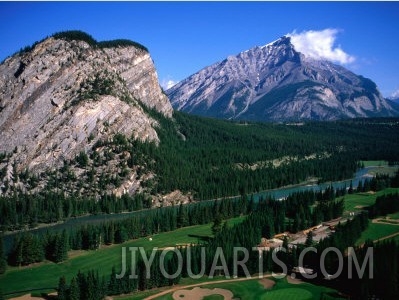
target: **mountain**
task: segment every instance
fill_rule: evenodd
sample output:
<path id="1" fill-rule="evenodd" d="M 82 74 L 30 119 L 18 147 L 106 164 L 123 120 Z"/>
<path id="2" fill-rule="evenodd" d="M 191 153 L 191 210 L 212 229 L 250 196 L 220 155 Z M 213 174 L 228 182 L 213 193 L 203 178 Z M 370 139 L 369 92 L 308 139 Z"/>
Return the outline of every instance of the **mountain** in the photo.
<path id="1" fill-rule="evenodd" d="M 397 104 L 399 104 L 399 97 L 398 96 L 396 97 L 390 97 L 386 99 Z"/>
<path id="2" fill-rule="evenodd" d="M 375 83 L 369 79 L 356 75 L 343 67 L 324 60 L 311 59 L 296 51 L 289 38 L 284 36 L 276 41 L 262 47 L 255 47 L 207 67 L 194 74 L 167 90 L 168 95 L 174 108 L 186 112 L 199 115 L 231 119 L 239 119 L 263 121 L 312 120 L 333 120 L 343 118 L 386 116 L 398 115 L 399 109 L 386 101 L 379 92 Z"/>
<path id="3" fill-rule="evenodd" d="M 143 163 L 127 163 L 133 154 L 126 151 L 118 153 L 117 145 L 136 140 L 140 141 L 159 142 L 156 130 L 157 122 L 147 111 L 154 110 L 168 118 L 172 116 L 172 108 L 168 99 L 161 90 L 151 56 L 145 47 L 135 42 L 124 40 L 97 42 L 88 34 L 78 31 L 67 31 L 56 34 L 22 50 L 1 63 L 0 68 L 0 193 L 9 193 L 14 190 L 29 191 L 37 191 L 47 188 L 52 188 L 68 184 L 68 192 L 75 191 L 96 195 L 100 185 L 111 192 L 118 194 L 126 192 L 131 193 L 140 188 L 140 183 L 152 176 L 141 169 Z M 92 169 L 85 168 L 88 160 L 93 161 Z"/>

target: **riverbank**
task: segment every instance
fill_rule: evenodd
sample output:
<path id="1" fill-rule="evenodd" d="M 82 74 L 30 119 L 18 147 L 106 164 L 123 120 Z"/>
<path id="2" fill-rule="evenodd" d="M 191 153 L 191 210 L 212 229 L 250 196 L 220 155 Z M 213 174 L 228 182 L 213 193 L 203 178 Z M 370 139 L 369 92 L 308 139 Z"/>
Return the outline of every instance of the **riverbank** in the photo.
<path id="1" fill-rule="evenodd" d="M 322 183 L 318 184 L 319 179 L 314 177 L 309 178 L 305 181 L 301 182 L 297 184 L 293 184 L 273 189 L 264 190 L 251 194 L 256 202 L 262 197 L 271 197 L 275 199 L 283 199 L 296 192 L 313 190 L 314 191 L 319 191 L 331 186 L 336 189 L 349 188 L 351 181 L 354 188 L 358 186 L 359 182 L 376 175 L 371 175 L 376 169 L 380 169 L 381 165 L 374 166 L 369 164 L 367 167 L 360 169 L 355 173 L 353 178 L 339 181 Z M 4 244 L 6 252 L 8 252 L 11 246 L 13 237 L 20 232 L 31 232 L 35 234 L 41 234 L 48 230 L 56 230 L 60 231 L 83 225 L 123 219 L 128 218 L 132 215 L 142 213 L 150 209 L 143 209 L 136 211 L 125 211 L 120 213 L 106 214 L 100 214 L 92 215 L 88 214 L 67 219 L 67 220 L 46 224 L 41 223 L 37 227 L 24 230 L 12 231 L 4 232 Z M 240 194 L 235 196 L 225 197 L 207 200 L 203 200 L 202 202 L 213 201 L 218 200 L 239 198 Z M 383 168 L 390 168 L 397 171 L 399 166 L 389 166 L 386 164 Z"/>

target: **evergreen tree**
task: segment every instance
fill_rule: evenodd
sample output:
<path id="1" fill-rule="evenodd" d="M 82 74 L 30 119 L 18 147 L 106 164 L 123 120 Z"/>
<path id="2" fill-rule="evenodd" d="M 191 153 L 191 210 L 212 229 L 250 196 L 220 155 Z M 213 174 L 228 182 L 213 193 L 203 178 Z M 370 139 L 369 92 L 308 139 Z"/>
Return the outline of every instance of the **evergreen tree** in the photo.
<path id="1" fill-rule="evenodd" d="M 179 228 L 184 227 L 188 225 L 187 208 L 181 203 L 179 207 L 178 217 L 177 222 L 177 227 Z"/>
<path id="2" fill-rule="evenodd" d="M 54 259 L 55 262 L 61 262 L 67 260 L 68 256 L 68 252 L 69 248 L 68 243 L 68 237 L 65 229 L 64 229 L 61 235 L 57 234 L 55 240 Z"/>
<path id="3" fill-rule="evenodd" d="M 128 238 L 127 230 L 123 224 L 119 223 L 115 232 L 115 243 L 119 244 L 125 242 Z"/>
<path id="4" fill-rule="evenodd" d="M 361 179 L 358 184 L 357 191 L 359 193 L 364 191 L 363 188 L 363 183 Z"/>
<path id="5" fill-rule="evenodd" d="M 177 271 L 179 266 L 178 261 L 178 259 L 176 253 L 173 252 L 172 257 L 168 260 L 167 265 L 168 270 L 168 274 L 173 275 L 171 274 L 176 274 Z M 171 285 L 173 285 L 178 284 L 181 278 L 181 273 L 179 273 L 175 278 L 171 278 L 168 280 L 168 284 Z"/>
<path id="6" fill-rule="evenodd" d="M 23 262 L 23 254 L 22 256 L 23 248 L 23 241 L 21 236 L 20 235 L 16 235 L 14 238 L 13 243 L 13 247 L 10 257 L 9 255 L 10 264 L 17 266 L 21 266 Z"/>
<path id="7" fill-rule="evenodd" d="M 104 237 L 104 243 L 108 245 L 112 244 L 114 243 L 115 233 L 114 223 L 112 221 L 110 224 L 106 225 Z"/>
<path id="8" fill-rule="evenodd" d="M 80 299 L 85 300 L 89 299 L 88 298 L 88 284 L 85 275 L 79 271 L 77 275 L 76 281 L 79 288 L 79 293 Z"/>
<path id="9" fill-rule="evenodd" d="M 99 297 L 100 299 L 104 299 L 106 295 L 108 295 L 109 294 L 107 286 L 107 282 L 106 281 L 105 276 L 102 276 L 101 283 L 99 283 Z"/>
<path id="10" fill-rule="evenodd" d="M 7 266 L 7 264 L 4 251 L 3 244 L 3 235 L 1 235 L 0 238 L 0 274 L 4 274 L 6 270 Z"/>
<path id="11" fill-rule="evenodd" d="M 71 280 L 69 290 L 69 300 L 79 300 L 80 298 L 79 287 L 77 282 L 74 276 Z"/>
<path id="12" fill-rule="evenodd" d="M 222 219 L 220 214 L 218 212 L 213 222 L 213 224 L 211 228 L 213 235 L 215 235 L 221 231 L 222 227 Z"/>
<path id="13" fill-rule="evenodd" d="M 298 214 L 295 215 L 295 216 L 291 230 L 291 232 L 295 233 L 299 231 L 300 229 L 300 219 Z"/>
<path id="14" fill-rule="evenodd" d="M 282 247 L 286 249 L 286 250 L 290 249 L 288 247 L 288 239 L 287 235 L 284 235 L 283 240 Z"/>
<path id="15" fill-rule="evenodd" d="M 31 263 L 43 261 L 44 257 L 43 244 L 39 238 L 30 233 L 25 233 L 20 236 L 16 236 L 14 239 L 13 251 L 12 249 L 10 256 L 10 260 L 11 264 L 18 266 L 31 264 Z"/>
<path id="16" fill-rule="evenodd" d="M 87 154 L 83 151 L 82 150 L 76 158 L 76 161 L 79 165 L 80 167 L 85 168 L 88 164 L 89 159 L 88 158 Z"/>
<path id="17" fill-rule="evenodd" d="M 353 186 L 352 179 L 350 182 L 350 186 L 348 192 L 348 194 L 353 194 L 354 191 Z"/>
<path id="18" fill-rule="evenodd" d="M 57 289 L 58 295 L 57 299 L 60 300 L 67 300 L 68 298 L 68 290 L 67 288 L 65 276 L 62 276 L 59 280 L 58 288 Z"/>
<path id="19" fill-rule="evenodd" d="M 104 298 L 104 294 L 103 293 L 104 289 L 100 286 L 100 282 L 98 272 L 93 271 L 89 271 L 86 277 L 87 290 L 86 297 L 85 299 L 90 300 L 100 300 Z"/>
<path id="20" fill-rule="evenodd" d="M 108 285 L 108 289 L 109 295 L 116 295 L 120 293 L 119 284 L 118 286 L 118 281 L 116 278 L 116 273 L 115 268 L 113 265 Z"/>
<path id="21" fill-rule="evenodd" d="M 313 242 L 313 234 L 312 230 L 308 230 L 310 231 L 307 233 L 306 241 L 305 242 L 305 246 L 308 247 L 312 246 Z"/>

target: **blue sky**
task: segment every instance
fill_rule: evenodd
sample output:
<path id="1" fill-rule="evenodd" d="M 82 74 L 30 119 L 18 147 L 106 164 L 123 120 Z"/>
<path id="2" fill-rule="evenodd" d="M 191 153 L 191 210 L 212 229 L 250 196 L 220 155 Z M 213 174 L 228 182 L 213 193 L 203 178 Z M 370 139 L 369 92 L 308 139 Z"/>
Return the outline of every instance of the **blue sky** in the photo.
<path id="1" fill-rule="evenodd" d="M 0 61 L 21 48 L 58 31 L 76 29 L 85 31 L 98 40 L 125 38 L 139 42 L 149 49 L 156 66 L 161 83 L 181 80 L 204 67 L 252 47 L 266 44 L 286 34 L 296 32 L 306 38 L 306 31 L 320 31 L 332 35 L 335 39 L 331 49 L 340 50 L 349 58 L 344 65 L 354 72 L 370 78 L 376 82 L 384 96 L 388 96 L 399 89 L 399 2 L 115 2 L 0 2 Z M 321 43 L 329 37 L 320 38 Z"/>

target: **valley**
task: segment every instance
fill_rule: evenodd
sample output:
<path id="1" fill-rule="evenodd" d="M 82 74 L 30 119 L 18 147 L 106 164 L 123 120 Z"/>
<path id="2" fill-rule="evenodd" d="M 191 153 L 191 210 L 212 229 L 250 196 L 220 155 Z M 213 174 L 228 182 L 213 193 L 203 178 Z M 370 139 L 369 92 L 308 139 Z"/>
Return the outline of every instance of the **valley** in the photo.
<path id="1" fill-rule="evenodd" d="M 72 30 L 56 33 L 10 56 L 0 64 L 0 297 L 9 299 L 29 293 L 43 298 L 56 291 L 55 298 L 61 300 L 137 299 L 182 299 L 201 294 L 207 299 L 235 298 L 244 299 L 363 299 L 373 295 L 384 300 L 398 297 L 399 217 L 399 108 L 382 97 L 374 82 L 331 62 L 312 59 L 297 51 L 288 35 L 262 47 L 255 47 L 203 69 L 165 91 L 160 87 L 154 63 L 147 47 L 129 40 L 98 41 L 85 32 Z M 354 255 L 374 276 L 353 275 Z"/>
<path id="2" fill-rule="evenodd" d="M 157 247 L 162 250 L 168 247 L 179 247 L 179 245 L 195 244 L 199 242 L 199 238 L 212 237 L 211 224 L 203 225 L 186 227 L 169 232 L 156 234 L 138 239 L 133 241 L 128 241 L 119 245 L 101 246 L 98 250 L 86 251 L 73 251 L 69 253 L 69 257 L 67 261 L 57 264 L 51 262 L 47 262 L 36 265 L 12 268 L 8 270 L 6 274 L 2 276 L 1 282 L 8 288 L 2 291 L 32 290 L 41 289 L 45 291 L 50 287 L 56 288 L 58 280 L 54 275 L 63 273 L 69 281 L 78 271 L 84 272 L 101 266 L 101 270 L 100 275 L 107 275 L 111 268 L 120 265 L 120 257 L 122 247 L 143 247 L 148 250 Z M 379 197 L 385 194 L 398 193 L 399 188 L 391 188 L 382 190 L 376 193 L 357 193 L 344 196 L 344 215 L 354 210 L 359 210 L 359 206 L 366 207 L 374 204 L 377 197 Z M 357 243 L 362 243 L 366 239 L 371 238 L 377 240 L 386 236 L 390 236 L 394 233 L 399 234 L 399 227 L 394 225 L 382 225 L 380 229 L 373 221 L 359 239 Z M 235 217 L 237 218 L 228 219 L 227 223 L 229 227 L 242 223 L 245 217 Z M 145 295 L 149 296 L 148 292 L 143 292 L 131 297 L 123 297 L 123 299 L 139 299 Z M 179 285 L 184 285 L 188 281 L 183 279 Z M 222 284 L 220 287 L 228 288 L 230 286 Z M 205 277 L 201 281 L 208 281 Z M 157 289 L 150 293 L 157 293 Z M 220 276 L 215 278 L 220 280 Z M 250 290 L 244 293 L 250 293 Z"/>

